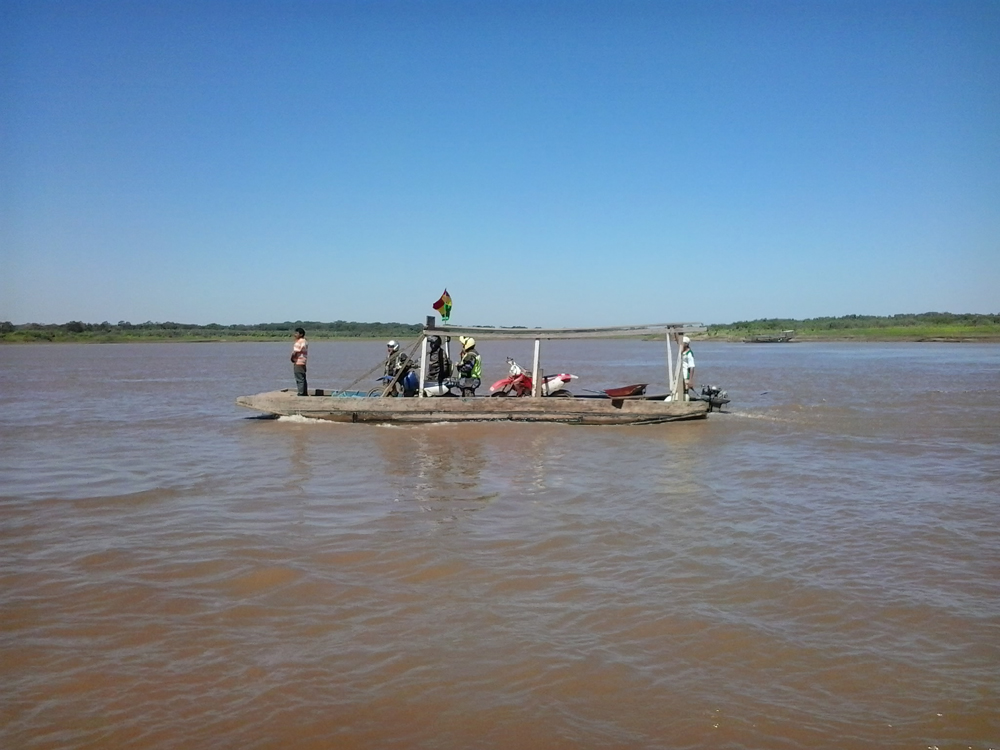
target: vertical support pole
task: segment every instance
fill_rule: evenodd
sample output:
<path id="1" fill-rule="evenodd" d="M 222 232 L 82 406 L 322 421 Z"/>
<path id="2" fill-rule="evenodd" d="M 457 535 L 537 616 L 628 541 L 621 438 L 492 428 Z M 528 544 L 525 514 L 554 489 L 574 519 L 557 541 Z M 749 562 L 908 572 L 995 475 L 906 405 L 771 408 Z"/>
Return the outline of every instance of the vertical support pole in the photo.
<path id="1" fill-rule="evenodd" d="M 418 398 L 423 398 L 426 378 L 427 364 L 428 338 L 425 334 L 422 339 L 421 343 L 420 360 L 419 377 Z"/>
<path id="2" fill-rule="evenodd" d="M 534 356 L 532 376 L 533 377 L 532 396 L 537 398 L 541 393 L 541 380 L 542 374 L 539 369 L 540 357 L 540 339 L 536 339 L 534 345 Z"/>
<path id="3" fill-rule="evenodd" d="M 667 370 L 667 380 L 671 397 L 672 401 L 675 388 L 675 383 L 673 369 L 672 347 L 671 344 L 672 329 L 668 328 L 666 332 Z"/>

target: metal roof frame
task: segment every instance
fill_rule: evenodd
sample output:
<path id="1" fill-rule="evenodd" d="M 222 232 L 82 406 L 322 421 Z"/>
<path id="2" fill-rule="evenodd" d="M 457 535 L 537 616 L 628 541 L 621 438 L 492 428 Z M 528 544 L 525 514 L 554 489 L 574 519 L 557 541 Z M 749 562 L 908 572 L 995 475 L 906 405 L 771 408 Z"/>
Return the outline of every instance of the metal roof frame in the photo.
<path id="1" fill-rule="evenodd" d="M 422 335 L 441 335 L 448 336 L 469 335 L 481 340 L 504 339 L 540 339 L 544 340 L 580 338 L 607 338 L 671 334 L 700 333 L 708 330 L 704 324 L 695 322 L 664 323 L 623 326 L 579 328 L 503 328 L 479 326 L 434 325 L 431 320 L 422 330 Z"/>

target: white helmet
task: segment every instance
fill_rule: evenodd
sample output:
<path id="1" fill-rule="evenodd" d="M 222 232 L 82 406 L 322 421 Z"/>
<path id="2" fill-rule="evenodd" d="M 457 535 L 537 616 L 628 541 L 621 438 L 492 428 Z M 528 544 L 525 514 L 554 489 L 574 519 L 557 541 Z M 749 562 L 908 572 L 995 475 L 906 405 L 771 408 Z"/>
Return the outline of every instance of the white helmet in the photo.
<path id="1" fill-rule="evenodd" d="M 387 344 L 388 348 L 393 351 L 397 351 L 399 347 L 398 343 L 394 340 L 390 340 Z"/>
<path id="2" fill-rule="evenodd" d="M 473 337 L 464 336 L 460 336 L 459 340 L 462 346 L 463 351 L 470 348 L 474 347 L 476 343 Z"/>
<path id="3" fill-rule="evenodd" d="M 690 338 L 686 335 L 684 335 L 682 339 L 682 343 L 686 344 L 690 344 Z"/>

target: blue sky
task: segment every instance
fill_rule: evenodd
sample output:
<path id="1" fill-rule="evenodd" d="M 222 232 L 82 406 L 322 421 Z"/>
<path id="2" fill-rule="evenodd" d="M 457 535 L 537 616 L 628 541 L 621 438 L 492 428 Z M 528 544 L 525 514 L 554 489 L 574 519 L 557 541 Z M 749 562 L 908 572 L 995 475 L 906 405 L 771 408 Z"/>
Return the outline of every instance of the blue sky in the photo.
<path id="1" fill-rule="evenodd" d="M 0 320 L 22 323 L 149 321 L 252 323 L 291 320 L 422 321 L 446 286 L 454 299 L 454 324 L 575 326 L 937 311 L 996 313 L 1000 303 L 1000 2 L 851 2 L 411 1 L 57 2 L 0 0 Z"/>

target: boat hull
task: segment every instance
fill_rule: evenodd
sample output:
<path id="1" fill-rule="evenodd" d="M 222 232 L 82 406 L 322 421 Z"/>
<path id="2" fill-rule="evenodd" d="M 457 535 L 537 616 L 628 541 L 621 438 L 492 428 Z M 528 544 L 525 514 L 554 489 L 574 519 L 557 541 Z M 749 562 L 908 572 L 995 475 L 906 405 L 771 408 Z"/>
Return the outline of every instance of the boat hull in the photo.
<path id="1" fill-rule="evenodd" d="M 528 397 L 515 398 L 463 397 L 418 398 L 389 398 L 345 396 L 319 396 L 299 397 L 294 392 L 281 390 L 240 397 L 235 401 L 238 406 L 277 416 L 295 416 L 339 422 L 366 423 L 423 423 L 485 421 L 542 422 L 600 425 L 646 424 L 705 418 L 710 404 L 703 401 L 686 401 L 670 402 L 649 398 Z"/>

